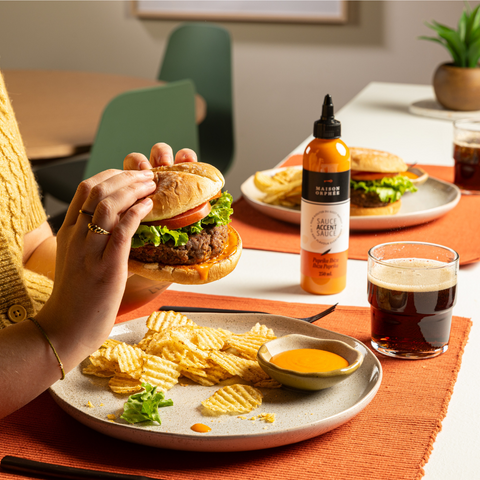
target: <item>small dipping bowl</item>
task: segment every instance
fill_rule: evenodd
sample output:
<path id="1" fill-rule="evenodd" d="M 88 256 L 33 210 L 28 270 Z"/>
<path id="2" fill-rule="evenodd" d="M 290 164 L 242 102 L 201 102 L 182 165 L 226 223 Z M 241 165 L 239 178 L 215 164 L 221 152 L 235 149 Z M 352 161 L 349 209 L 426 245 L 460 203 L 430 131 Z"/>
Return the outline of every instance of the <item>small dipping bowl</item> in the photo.
<path id="1" fill-rule="evenodd" d="M 334 386 L 347 378 L 359 368 L 363 361 L 363 354 L 358 350 L 339 340 L 322 339 L 296 334 L 291 334 L 267 342 L 261 346 L 257 353 L 257 359 L 260 366 L 265 372 L 284 386 L 296 389 L 313 391 L 320 390 Z M 344 368 L 323 372 L 312 372 L 305 373 L 287 369 L 277 366 L 270 361 L 273 356 L 282 352 L 296 349 L 316 349 L 328 351 L 341 356 L 348 361 L 348 366 Z"/>

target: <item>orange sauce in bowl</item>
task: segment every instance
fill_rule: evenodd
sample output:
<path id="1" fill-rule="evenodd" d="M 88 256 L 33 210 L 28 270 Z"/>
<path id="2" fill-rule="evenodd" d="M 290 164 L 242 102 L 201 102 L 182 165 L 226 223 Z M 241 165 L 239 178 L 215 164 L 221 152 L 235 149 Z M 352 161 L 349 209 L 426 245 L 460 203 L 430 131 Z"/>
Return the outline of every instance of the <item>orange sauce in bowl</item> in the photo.
<path id="1" fill-rule="evenodd" d="M 307 349 L 298 349 L 288 350 L 275 355 L 271 358 L 270 362 L 278 366 L 286 369 L 304 373 L 326 372 L 347 367 L 349 364 L 346 359 L 339 355 L 328 351 L 317 349 Z"/>
<path id="2" fill-rule="evenodd" d="M 191 429 L 192 430 L 198 433 L 207 433 L 211 431 L 211 428 L 206 425 L 200 423 L 196 423 L 190 427 Z"/>

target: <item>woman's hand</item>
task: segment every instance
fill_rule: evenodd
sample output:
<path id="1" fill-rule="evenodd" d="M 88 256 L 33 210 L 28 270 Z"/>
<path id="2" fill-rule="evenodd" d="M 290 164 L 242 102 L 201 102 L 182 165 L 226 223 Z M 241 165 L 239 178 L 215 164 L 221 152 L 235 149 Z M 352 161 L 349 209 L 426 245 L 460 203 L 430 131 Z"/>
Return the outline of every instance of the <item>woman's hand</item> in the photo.
<path id="1" fill-rule="evenodd" d="M 172 148 L 168 145 L 164 143 L 157 143 L 151 148 L 150 159 L 139 153 L 133 153 L 127 156 L 124 161 L 124 170 L 143 170 L 163 166 L 173 165 L 174 163 L 193 162 L 197 162 L 197 155 L 193 150 L 186 148 L 179 150 L 174 157 Z"/>
<path id="2" fill-rule="evenodd" d="M 172 147 L 164 143 L 158 143 L 151 148 L 150 159 L 139 153 L 133 153 L 127 156 L 124 161 L 124 170 L 148 170 L 155 167 L 173 165 L 173 163 L 192 162 L 197 162 L 197 157 L 194 151 L 190 149 L 183 149 L 177 152 L 174 159 Z M 167 289 L 172 284 L 163 282 L 159 282 L 136 275 L 133 275 L 128 279 L 123 299 L 118 313 L 122 314 L 137 308 L 151 301 Z"/>
<path id="3" fill-rule="evenodd" d="M 100 173 L 80 184 L 69 208 L 63 225 L 57 235 L 57 259 L 54 288 L 51 297 L 37 317 L 55 345 L 67 371 L 99 347 L 111 332 L 123 296 L 128 275 L 128 259 L 131 246 L 131 239 L 142 219 L 152 209 L 152 201 L 146 197 L 154 191 L 153 173 L 149 170 L 131 171 L 108 170 Z M 101 234 L 93 232 L 87 227 L 91 222 L 110 234 Z"/>

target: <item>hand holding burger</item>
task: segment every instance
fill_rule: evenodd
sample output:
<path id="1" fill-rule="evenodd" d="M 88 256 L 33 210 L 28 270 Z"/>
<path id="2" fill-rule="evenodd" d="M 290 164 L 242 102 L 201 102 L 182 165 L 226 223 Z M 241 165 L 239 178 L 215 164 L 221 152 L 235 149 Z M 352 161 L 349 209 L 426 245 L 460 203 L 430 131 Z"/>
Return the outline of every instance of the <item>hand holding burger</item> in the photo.
<path id="1" fill-rule="evenodd" d="M 380 215 L 392 215 L 399 212 L 401 205 L 401 197 L 407 192 L 416 192 L 417 188 L 407 174 L 408 167 L 400 157 L 387 152 L 371 149 L 350 147 L 351 157 L 351 205 L 350 216 Z"/>
<path id="2" fill-rule="evenodd" d="M 129 264 L 130 272 L 158 281 L 186 284 L 199 284 L 208 283 L 222 278 L 235 268 L 241 254 L 242 244 L 238 233 L 228 225 L 230 221 L 232 197 L 226 192 L 220 192 L 224 184 L 224 179 L 220 171 L 211 165 L 197 162 L 185 162 L 153 168 L 154 180 L 157 185 L 155 192 L 149 197 L 153 202 L 153 209 L 143 220 L 132 240 L 132 247 Z"/>

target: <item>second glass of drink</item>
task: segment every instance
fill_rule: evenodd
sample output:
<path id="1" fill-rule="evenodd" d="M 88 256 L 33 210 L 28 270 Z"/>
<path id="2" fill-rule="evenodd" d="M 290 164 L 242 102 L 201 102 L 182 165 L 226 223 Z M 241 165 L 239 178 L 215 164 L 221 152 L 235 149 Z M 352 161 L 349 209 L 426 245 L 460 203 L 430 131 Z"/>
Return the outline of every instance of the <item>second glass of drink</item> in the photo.
<path id="1" fill-rule="evenodd" d="M 444 246 L 421 242 L 394 242 L 379 245 L 369 250 L 368 257 L 368 300 L 371 306 L 371 343 L 374 349 L 386 355 L 399 358 L 418 359 L 434 357 L 448 350 L 453 307 L 456 301 L 456 292 L 459 255 L 453 250 Z"/>

